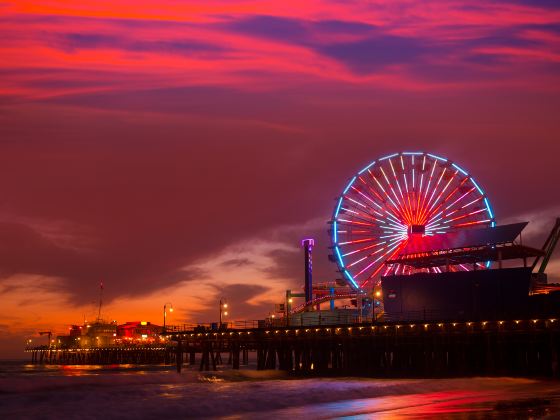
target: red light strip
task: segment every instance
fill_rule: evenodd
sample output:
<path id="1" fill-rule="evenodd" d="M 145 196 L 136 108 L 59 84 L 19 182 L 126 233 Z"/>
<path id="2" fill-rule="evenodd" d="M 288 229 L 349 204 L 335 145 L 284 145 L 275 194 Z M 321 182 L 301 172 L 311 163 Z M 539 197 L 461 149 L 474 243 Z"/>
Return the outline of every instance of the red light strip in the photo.
<path id="1" fill-rule="evenodd" d="M 405 222 L 409 225 L 411 224 L 412 216 L 411 209 L 407 208 L 403 193 L 391 159 L 389 159 L 389 162 L 396 182 L 402 201 L 402 206 L 403 212 L 405 216 Z"/>
<path id="2" fill-rule="evenodd" d="M 447 210 L 450 208 L 466 196 L 476 189 L 475 187 L 472 187 L 470 190 L 465 193 L 452 203 L 444 209 Z"/>
<path id="3" fill-rule="evenodd" d="M 360 180 L 369 190 L 371 192 L 376 196 L 379 201 L 383 202 L 383 199 L 374 188 L 372 188 L 370 184 L 369 184 L 361 177 L 359 177 Z M 373 203 L 380 209 L 382 209 L 382 205 L 381 207 L 378 203 Z M 368 171 L 373 178 L 373 176 L 369 170 Z"/>
<path id="4" fill-rule="evenodd" d="M 456 217 L 448 220 L 443 223 L 448 223 L 465 218 L 471 216 L 475 214 L 482 213 L 480 212 L 486 211 L 486 208 L 485 208 L 472 212 Z"/>
<path id="5" fill-rule="evenodd" d="M 482 200 L 485 197 L 481 196 L 476 199 L 461 207 L 461 209 L 463 209 L 473 204 L 478 201 Z"/>
<path id="6" fill-rule="evenodd" d="M 455 177 L 458 173 L 458 171 L 455 171 L 455 172 L 451 177 L 445 186 L 437 197 L 434 201 L 432 205 L 428 210 L 427 215 L 425 218 L 426 219 L 431 215 L 431 211 L 432 209 L 437 203 L 441 198 L 444 193 L 447 189 Z"/>
<path id="7" fill-rule="evenodd" d="M 393 205 L 394 208 L 397 209 L 399 208 L 397 206 L 389 194 L 377 179 L 378 178 L 373 178 L 373 179 L 381 189 L 385 195 Z"/>
<path id="8" fill-rule="evenodd" d="M 426 200 L 427 196 L 433 177 L 434 171 L 435 173 L 436 163 L 438 163 L 434 160 L 432 164 L 432 169 L 424 194 L 421 207 L 422 208 L 422 212 L 418 219 L 419 219 L 419 223 L 417 224 L 425 224 L 426 220 L 423 220 L 424 215 L 426 207 Z"/>
<path id="9" fill-rule="evenodd" d="M 420 180 L 419 189 L 419 193 L 417 196 L 417 203 L 415 216 L 413 220 L 414 224 L 419 224 L 418 216 L 420 212 L 421 208 L 420 202 L 422 194 L 422 190 L 424 174 L 426 160 L 426 156 L 424 154 L 422 164 L 422 172 Z"/>
<path id="10" fill-rule="evenodd" d="M 397 211 L 398 214 L 398 208 L 389 195 L 382 186 L 372 173 L 368 170 L 372 178 L 377 184 L 381 190 L 385 195 L 391 202 Z M 388 204 L 384 209 L 386 213 L 391 213 L 398 221 L 398 217 L 396 215 L 389 211 L 391 208 Z M 384 200 L 381 199 L 382 203 Z"/>
<path id="11" fill-rule="evenodd" d="M 361 239 L 357 240 L 349 241 L 338 243 L 339 246 L 353 244 L 368 242 L 375 240 L 378 240 L 375 238 L 364 238 L 366 239 Z"/>
<path id="12" fill-rule="evenodd" d="M 356 210 L 350 210 L 346 208 L 342 207 L 341 208 L 341 209 L 352 212 L 353 213 L 357 215 L 355 216 L 351 216 L 355 219 L 357 219 L 366 222 L 370 221 L 370 219 L 378 222 L 382 222 L 382 220 L 376 218 L 370 214 L 368 213 L 363 212 L 359 209 L 355 207 L 353 208 Z"/>
<path id="13" fill-rule="evenodd" d="M 456 228 L 458 227 L 462 227 L 466 226 L 479 224 L 491 222 L 491 219 L 487 219 L 485 220 L 470 222 L 465 223 L 452 226 L 452 227 Z"/>
<path id="14" fill-rule="evenodd" d="M 387 243 L 387 241 L 383 241 L 376 244 L 370 245 L 366 247 L 346 253 L 347 254 L 342 254 L 343 257 L 350 255 L 367 250 L 374 248 L 377 246 Z"/>
<path id="15" fill-rule="evenodd" d="M 444 175 L 447 170 L 447 168 L 444 168 L 434 188 L 426 206 L 429 206 L 434 195 Z"/>
<path id="16" fill-rule="evenodd" d="M 396 199 L 398 204 L 399 203 L 398 207 L 395 203 L 396 208 L 400 211 L 401 215 L 401 219 L 405 219 L 404 215 L 403 214 L 404 207 L 402 203 L 401 203 L 393 186 L 389 181 L 389 179 L 385 173 L 385 172 L 381 166 L 380 168 L 381 172 L 385 178 L 385 181 L 387 181 L 387 184 L 391 190 L 391 191 L 395 197 L 395 201 Z"/>
<path id="17" fill-rule="evenodd" d="M 362 261 L 379 253 L 383 251 L 383 248 L 380 249 L 374 252 L 369 254 L 362 258 L 346 266 L 348 267 L 348 268 Z"/>
<path id="18" fill-rule="evenodd" d="M 339 217 L 338 222 L 339 222 L 351 224 L 355 224 L 359 225 L 368 226 L 378 227 L 377 225 L 370 223 L 360 222 L 343 219 L 340 219 Z"/>
<path id="19" fill-rule="evenodd" d="M 398 245 L 396 249 L 386 260 L 389 260 L 393 258 L 401 249 L 406 243 L 408 239 L 407 239 L 402 242 L 402 243 Z M 383 264 L 382 264 L 373 272 L 363 284 L 362 287 L 366 285 L 369 281 L 372 278 L 383 268 Z M 386 256 L 390 251 L 388 253 L 383 255 L 382 257 Z"/>
<path id="20" fill-rule="evenodd" d="M 445 199 L 433 210 L 428 213 L 427 219 L 430 219 L 432 214 L 436 213 L 460 188 L 468 179 L 469 178 L 464 178 L 459 185 L 454 188 L 452 192 L 447 195 Z"/>

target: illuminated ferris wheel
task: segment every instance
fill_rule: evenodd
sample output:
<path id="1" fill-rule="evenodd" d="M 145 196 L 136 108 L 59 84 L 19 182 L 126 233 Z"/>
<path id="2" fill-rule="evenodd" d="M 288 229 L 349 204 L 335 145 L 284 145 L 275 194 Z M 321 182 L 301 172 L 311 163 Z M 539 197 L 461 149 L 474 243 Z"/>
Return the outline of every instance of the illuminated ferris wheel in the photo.
<path id="1" fill-rule="evenodd" d="M 335 260 L 346 281 L 356 290 L 374 286 L 382 275 L 391 269 L 383 263 L 398 254 L 410 240 L 419 240 L 423 237 L 478 227 L 495 226 L 494 216 L 488 199 L 482 189 L 469 174 L 456 164 L 444 158 L 427 153 L 411 152 L 394 154 L 375 160 L 356 174 L 347 185 L 338 200 L 333 214 L 331 234 Z"/>

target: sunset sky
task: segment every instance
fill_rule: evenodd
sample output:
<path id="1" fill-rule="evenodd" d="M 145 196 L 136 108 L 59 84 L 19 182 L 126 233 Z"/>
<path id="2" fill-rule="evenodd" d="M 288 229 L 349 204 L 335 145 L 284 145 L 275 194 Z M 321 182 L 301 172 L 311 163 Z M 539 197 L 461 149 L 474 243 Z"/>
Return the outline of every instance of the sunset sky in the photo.
<path id="1" fill-rule="evenodd" d="M 554 0 L 391 1 L 221 1 L 145 0 L 47 1 L 0 1 L 0 358 L 20 357 L 25 338 L 45 329 L 63 333 L 70 325 L 95 316 L 100 280 L 105 284 L 104 317 L 122 322 L 142 319 L 161 324 L 163 303 L 171 301 L 176 310 L 168 322 L 216 321 L 220 296 L 229 299 L 231 319 L 264 319 L 288 288 L 300 290 L 303 276 L 300 241 L 304 236 L 316 238 L 315 279 L 323 282 L 337 278 L 336 267 L 327 260 L 329 241 L 326 223 L 347 180 L 372 159 L 397 151 L 427 151 L 450 158 L 468 170 L 487 192 L 499 223 L 533 220 L 523 237 L 524 243 L 539 247 L 560 210 L 560 3 Z M 560 261 L 558 257 L 549 265 L 549 280 L 560 282 Z"/>

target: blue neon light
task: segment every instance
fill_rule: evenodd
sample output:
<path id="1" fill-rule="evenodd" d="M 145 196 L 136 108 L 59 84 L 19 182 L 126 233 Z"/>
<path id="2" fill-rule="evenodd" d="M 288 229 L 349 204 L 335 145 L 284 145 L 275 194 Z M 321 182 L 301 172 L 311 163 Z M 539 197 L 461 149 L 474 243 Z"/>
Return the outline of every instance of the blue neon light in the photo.
<path id="1" fill-rule="evenodd" d="M 484 201 L 486 205 L 489 216 L 493 219 L 494 217 L 493 213 L 491 209 L 491 207 L 487 198 L 484 198 Z"/>
<path id="2" fill-rule="evenodd" d="M 354 176 L 346 187 L 343 192 L 343 194 L 346 194 L 349 189 L 356 179 L 356 176 Z"/>
<path id="3" fill-rule="evenodd" d="M 447 159 L 440 157 L 436 155 L 430 154 L 428 153 L 427 155 L 433 158 L 443 161 L 443 162 L 447 162 Z"/>
<path id="4" fill-rule="evenodd" d="M 375 164 L 376 161 L 371 162 L 368 166 L 367 166 L 360 171 L 359 172 L 358 174 L 360 175 L 364 172 L 366 171 Z"/>
<path id="5" fill-rule="evenodd" d="M 354 280 L 350 274 L 347 270 L 344 270 L 344 273 L 347 277 L 352 283 L 355 287 L 355 288 L 359 289 L 358 285 L 357 284 Z"/>
<path id="6" fill-rule="evenodd" d="M 474 180 L 475 179 L 471 178 L 471 181 L 480 193 L 480 194 L 484 195 L 484 192 L 482 190 Z"/>
<path id="7" fill-rule="evenodd" d="M 335 218 L 338 217 L 338 216 L 341 206 L 343 198 L 344 197 L 340 197 L 339 199 L 335 213 Z"/>
<path id="8" fill-rule="evenodd" d="M 343 263 L 339 248 L 337 247 L 339 246 L 335 246 L 335 252 L 337 255 L 341 268 L 343 268 L 344 267 L 344 263 Z"/>
<path id="9" fill-rule="evenodd" d="M 458 170 L 463 174 L 466 176 L 468 176 L 467 172 L 464 171 L 464 170 L 454 163 L 451 165 L 456 168 Z"/>
<path id="10" fill-rule="evenodd" d="M 420 152 L 404 152 L 401 154 L 406 155 L 421 155 L 424 153 Z"/>
<path id="11" fill-rule="evenodd" d="M 394 153 L 396 154 L 389 155 L 379 159 L 380 161 L 392 158 L 393 157 L 398 156 L 398 153 Z"/>
<path id="12" fill-rule="evenodd" d="M 333 241 L 336 245 L 337 241 L 337 223 L 335 220 L 333 223 Z"/>

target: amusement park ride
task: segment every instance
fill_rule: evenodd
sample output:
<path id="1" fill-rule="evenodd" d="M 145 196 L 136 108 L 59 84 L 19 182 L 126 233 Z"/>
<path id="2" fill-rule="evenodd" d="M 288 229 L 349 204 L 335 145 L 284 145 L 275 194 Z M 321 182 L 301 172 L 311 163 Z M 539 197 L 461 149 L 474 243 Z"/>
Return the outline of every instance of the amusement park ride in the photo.
<path id="1" fill-rule="evenodd" d="M 465 293 L 476 294 L 483 289 L 500 300 L 502 294 L 512 302 L 521 302 L 503 292 L 503 288 L 521 291 L 525 295 L 551 290 L 555 286 L 546 286 L 545 268 L 560 237 L 560 218 L 556 222 L 542 250 L 518 244 L 521 232 L 527 223 L 498 226 L 488 197 L 472 176 L 454 162 L 429 153 L 417 152 L 402 152 L 383 157 L 372 162 L 352 177 L 337 200 L 329 230 L 332 253 L 328 259 L 336 263 L 341 279 L 331 282 L 312 285 L 312 266 L 311 255 L 314 242 L 311 238 L 301 241 L 305 252 L 305 293 L 293 293 L 287 290 L 283 316 L 287 318 L 322 309 L 321 304 L 329 302 L 332 312 L 335 300 L 349 300 L 357 309 L 359 316 L 377 319 L 385 314 L 387 304 L 395 310 L 395 302 L 401 309 L 412 306 L 406 295 L 427 295 L 418 288 L 425 286 L 443 291 L 452 287 Z M 523 267 L 513 272 L 503 267 L 504 260 L 523 259 Z M 294 297 L 305 297 L 305 302 L 293 308 L 292 302 Z M 430 305 L 430 293 L 414 305 Z M 528 269 L 527 258 L 534 258 L 532 266 Z M 542 262 L 536 273 L 534 272 L 541 258 Z"/>

